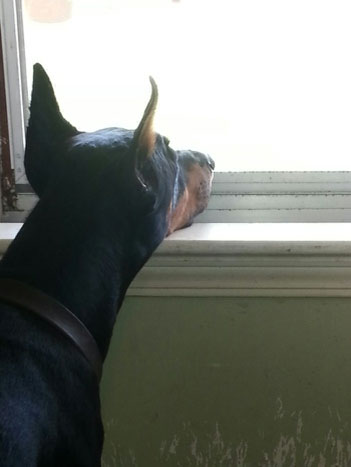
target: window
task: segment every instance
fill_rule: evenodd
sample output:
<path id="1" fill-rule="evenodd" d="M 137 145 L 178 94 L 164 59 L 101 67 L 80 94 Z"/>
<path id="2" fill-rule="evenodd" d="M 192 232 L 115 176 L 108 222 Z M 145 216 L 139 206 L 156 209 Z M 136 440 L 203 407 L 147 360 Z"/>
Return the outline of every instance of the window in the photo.
<path id="1" fill-rule="evenodd" d="M 16 0 L 2 5 L 2 26 L 6 36 L 8 90 L 12 126 L 20 137 L 14 135 L 12 152 L 18 191 L 26 191 L 20 157 L 24 145 L 14 141 L 23 141 L 23 125 L 27 104 L 27 79 L 30 84 L 32 64 L 37 61 L 42 63 L 51 76 L 64 116 L 80 129 L 87 130 L 110 126 L 136 127 L 149 93 L 148 75 L 152 74 L 160 85 L 160 99 L 156 127 L 159 132 L 169 136 L 174 147 L 190 147 L 208 152 L 215 158 L 218 170 L 210 206 L 199 220 L 204 222 L 283 221 L 351 221 L 351 154 L 351 67 L 348 62 L 351 32 L 347 22 L 349 5 L 347 1 L 298 0 L 293 2 L 251 0 L 247 1 L 214 0 L 56 0 L 57 11 L 45 9 L 43 0 L 23 0 Z M 11 56 L 10 38 L 16 42 L 17 57 Z M 19 195 L 24 210 L 31 203 L 30 198 Z M 22 17 L 24 26 L 25 60 L 22 48 Z"/>

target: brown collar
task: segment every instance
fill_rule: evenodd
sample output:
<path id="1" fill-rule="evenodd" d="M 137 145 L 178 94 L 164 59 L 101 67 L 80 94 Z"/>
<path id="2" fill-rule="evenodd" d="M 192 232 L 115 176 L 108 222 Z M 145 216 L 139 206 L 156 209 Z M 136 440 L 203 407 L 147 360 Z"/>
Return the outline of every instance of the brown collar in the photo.
<path id="1" fill-rule="evenodd" d="M 96 375 L 99 383 L 102 375 L 102 361 L 100 353 L 95 340 L 83 323 L 68 309 L 63 305 L 54 299 L 42 292 L 16 280 L 4 278 L 0 278 L 0 299 L 7 303 L 15 305 L 27 311 L 32 312 L 52 325 L 67 337 L 81 352 L 92 367 Z"/>

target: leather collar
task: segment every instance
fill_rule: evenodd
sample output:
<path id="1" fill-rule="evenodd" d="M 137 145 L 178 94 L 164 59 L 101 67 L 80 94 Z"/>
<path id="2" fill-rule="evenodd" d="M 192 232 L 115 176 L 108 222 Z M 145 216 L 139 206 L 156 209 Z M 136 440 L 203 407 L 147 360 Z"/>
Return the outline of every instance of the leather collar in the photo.
<path id="1" fill-rule="evenodd" d="M 67 337 L 78 348 L 89 363 L 96 375 L 99 383 L 102 375 L 102 360 L 101 355 L 95 340 L 86 327 L 71 311 L 59 302 L 37 289 L 33 288 L 26 284 L 17 280 L 5 278 L 0 278 L 0 299 L 9 304 L 17 306 L 24 310 L 31 312 L 45 320 Z"/>

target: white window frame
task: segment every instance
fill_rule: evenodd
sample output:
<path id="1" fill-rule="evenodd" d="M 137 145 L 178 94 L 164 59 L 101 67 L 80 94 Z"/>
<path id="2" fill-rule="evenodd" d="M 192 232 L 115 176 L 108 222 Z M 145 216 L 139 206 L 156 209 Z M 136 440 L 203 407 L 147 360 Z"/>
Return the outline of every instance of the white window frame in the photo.
<path id="1" fill-rule="evenodd" d="M 28 114 L 28 95 L 26 81 L 24 48 L 23 47 L 22 5 L 20 0 L 5 1 L 0 3 L 0 22 L 2 33 L 5 80 L 5 86 L 7 101 L 7 114 L 9 130 L 9 143 L 11 158 L 11 162 L 14 169 L 16 184 L 24 184 L 28 183 L 24 173 L 23 159 L 25 140 L 25 130 Z"/>
<path id="2" fill-rule="evenodd" d="M 198 218 L 197 222 L 235 223 L 242 222 L 351 222 L 351 172 L 222 172 L 215 175 L 212 197 L 208 209 Z M 18 207 L 23 211 L 3 213 L 2 222 L 19 222 L 24 219 L 37 200 L 30 190 L 24 172 L 23 159 L 26 123 L 28 114 L 28 97 L 25 68 L 21 0 L 9 0 L 0 3 L 0 21 L 2 33 L 7 102 L 11 155 L 18 194 Z"/>
<path id="3" fill-rule="evenodd" d="M 210 202 L 207 210 L 198 218 L 198 222 L 234 223 L 261 222 L 351 222 L 351 172 L 240 172 L 234 173 L 229 172 L 225 173 L 217 173 Z"/>

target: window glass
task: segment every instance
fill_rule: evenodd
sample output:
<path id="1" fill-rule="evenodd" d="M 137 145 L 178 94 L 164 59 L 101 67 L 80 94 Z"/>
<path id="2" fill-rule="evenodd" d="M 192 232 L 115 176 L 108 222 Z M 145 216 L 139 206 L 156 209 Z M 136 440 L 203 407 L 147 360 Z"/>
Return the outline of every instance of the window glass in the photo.
<path id="1" fill-rule="evenodd" d="M 148 75 L 153 75 L 159 85 L 160 99 L 155 128 L 168 137 L 175 148 L 192 148 L 209 152 L 216 160 L 218 170 L 246 171 L 257 170 L 351 170 L 351 63 L 350 58 L 351 36 L 350 20 L 351 3 L 347 0 L 69 0 L 24 0 L 25 47 L 29 82 L 33 63 L 40 62 L 47 70 L 53 82 L 64 115 L 79 129 L 88 130 L 109 126 L 136 127 L 149 95 Z"/>

